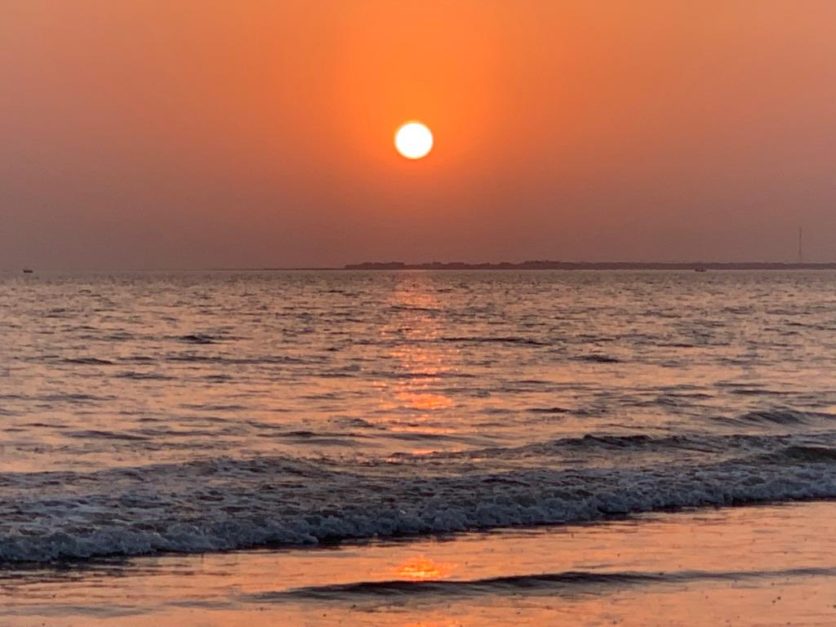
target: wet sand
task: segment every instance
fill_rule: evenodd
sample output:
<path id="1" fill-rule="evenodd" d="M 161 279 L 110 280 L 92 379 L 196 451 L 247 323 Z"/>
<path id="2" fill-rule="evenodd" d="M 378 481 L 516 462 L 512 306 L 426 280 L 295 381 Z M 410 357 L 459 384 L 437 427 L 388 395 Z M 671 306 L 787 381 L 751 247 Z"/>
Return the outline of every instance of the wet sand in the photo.
<path id="1" fill-rule="evenodd" d="M 0 623 L 15 625 L 87 625 L 91 624 L 176 625 L 347 624 L 374 625 L 580 624 L 669 625 L 831 625 L 836 623 L 836 502 L 816 502 L 786 505 L 716 509 L 639 516 L 624 520 L 586 525 L 513 530 L 301 549 L 245 551 L 202 555 L 172 555 L 3 572 L 0 593 Z"/>

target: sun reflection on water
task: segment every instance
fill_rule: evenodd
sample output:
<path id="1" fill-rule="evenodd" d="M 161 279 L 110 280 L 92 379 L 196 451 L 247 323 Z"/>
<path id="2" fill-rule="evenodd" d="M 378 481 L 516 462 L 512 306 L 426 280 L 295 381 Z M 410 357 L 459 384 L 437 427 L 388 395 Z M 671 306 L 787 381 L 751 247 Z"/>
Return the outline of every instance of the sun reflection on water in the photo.
<path id="1" fill-rule="evenodd" d="M 439 313 L 443 309 L 428 277 L 411 275 L 393 290 L 392 305 L 398 313 L 382 332 L 394 341 L 389 355 L 396 377 L 384 387 L 381 408 L 388 416 L 387 426 L 392 432 L 442 435 L 455 431 L 445 420 L 446 411 L 454 407 L 456 403 L 445 391 L 440 381 L 449 373 L 455 347 L 442 345 L 437 340 L 443 333 L 444 323 Z"/>
<path id="2" fill-rule="evenodd" d="M 397 567 L 396 571 L 399 578 L 411 581 L 430 581 L 443 579 L 449 577 L 454 569 L 454 565 L 447 563 L 441 563 L 423 556 L 408 559 Z"/>

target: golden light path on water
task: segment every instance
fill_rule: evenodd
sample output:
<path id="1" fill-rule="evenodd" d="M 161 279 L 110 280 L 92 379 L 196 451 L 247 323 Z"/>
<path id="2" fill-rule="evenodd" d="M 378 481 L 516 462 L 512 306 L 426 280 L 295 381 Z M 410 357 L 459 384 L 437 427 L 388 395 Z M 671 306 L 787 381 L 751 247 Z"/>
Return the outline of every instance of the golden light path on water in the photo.
<path id="1" fill-rule="evenodd" d="M 440 342 L 444 329 L 436 314 L 443 306 L 426 277 L 418 276 L 413 279 L 409 277 L 394 286 L 390 298 L 390 304 L 402 314 L 385 325 L 381 332 L 383 337 L 391 340 L 390 356 L 401 375 L 380 385 L 381 416 L 387 417 L 387 429 L 397 432 L 431 435 L 453 434 L 455 427 L 449 423 L 449 412 L 454 406 L 455 402 L 440 384 L 456 362 L 457 349 L 452 344 Z M 413 447 L 410 453 L 417 454 L 432 452 L 432 447 Z"/>

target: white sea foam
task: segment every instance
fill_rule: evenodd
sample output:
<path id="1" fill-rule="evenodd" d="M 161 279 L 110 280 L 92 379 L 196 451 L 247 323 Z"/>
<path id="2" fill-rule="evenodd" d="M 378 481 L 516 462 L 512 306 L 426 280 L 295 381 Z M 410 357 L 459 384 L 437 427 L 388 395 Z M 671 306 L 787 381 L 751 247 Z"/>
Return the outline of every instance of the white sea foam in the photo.
<path id="1" fill-rule="evenodd" d="M 544 467 L 504 472 L 468 472 L 458 476 L 405 476 L 403 466 L 355 468 L 350 472 L 322 465 L 281 458 L 221 460 L 108 471 L 90 474 L 46 473 L 2 477 L 8 495 L 11 485 L 17 496 L 0 504 L 0 560 L 42 562 L 59 559 L 166 552 L 204 552 L 267 545 L 299 545 L 349 539 L 437 533 L 520 525 L 558 524 L 594 521 L 608 516 L 694 506 L 714 506 L 800 499 L 836 498 L 836 452 L 833 448 L 793 446 L 713 464 L 661 464 L 629 469 L 565 469 Z"/>

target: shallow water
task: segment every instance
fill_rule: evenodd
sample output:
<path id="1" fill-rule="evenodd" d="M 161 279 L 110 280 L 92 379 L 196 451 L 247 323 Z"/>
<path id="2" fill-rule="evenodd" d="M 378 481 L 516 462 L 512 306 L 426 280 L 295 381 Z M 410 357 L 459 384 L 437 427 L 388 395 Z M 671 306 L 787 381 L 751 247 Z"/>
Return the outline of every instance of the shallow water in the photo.
<path id="1" fill-rule="evenodd" d="M 0 281 L 0 560 L 8 564 L 113 555 L 203 551 L 584 521 L 670 508 L 836 497 L 836 273 L 492 272 L 334 272 L 1 276 Z"/>
<path id="2" fill-rule="evenodd" d="M 88 625 L 95 624 L 154 625 L 415 625 L 431 626 L 524 624 L 647 625 L 832 625 L 836 619 L 836 504 L 830 502 L 700 510 L 671 514 L 645 514 L 614 522 L 493 531 L 434 538 L 358 542 L 326 547 L 103 559 L 59 565 L 53 568 L 27 567 L 0 572 L 0 623 L 11 625 Z"/>

